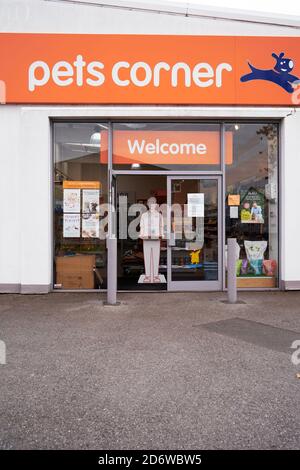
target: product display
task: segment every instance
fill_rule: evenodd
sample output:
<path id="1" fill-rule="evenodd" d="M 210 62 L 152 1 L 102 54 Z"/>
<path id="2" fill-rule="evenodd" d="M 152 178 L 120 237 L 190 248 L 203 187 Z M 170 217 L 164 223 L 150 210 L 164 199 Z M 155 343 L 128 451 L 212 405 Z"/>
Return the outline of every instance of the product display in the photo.
<path id="1" fill-rule="evenodd" d="M 263 263 L 263 273 L 268 276 L 275 276 L 277 268 L 277 264 L 276 260 L 264 260 Z"/>
<path id="2" fill-rule="evenodd" d="M 244 244 L 248 260 L 252 269 L 254 270 L 255 275 L 262 275 L 263 273 L 262 269 L 264 253 L 267 247 L 267 241 L 244 241 Z"/>
<path id="3" fill-rule="evenodd" d="M 245 248 L 248 260 L 250 261 L 253 260 L 263 259 L 265 250 L 266 250 L 267 246 L 267 241 L 249 241 L 245 240 L 244 243 Z"/>
<path id="4" fill-rule="evenodd" d="M 263 260 L 261 259 L 253 259 L 250 261 L 250 265 L 253 270 L 255 275 L 261 275 L 263 274 L 262 267 Z"/>
<path id="5" fill-rule="evenodd" d="M 237 260 L 236 263 L 236 276 L 240 276 L 242 263 L 242 260 Z"/>
<path id="6" fill-rule="evenodd" d="M 201 250 L 199 249 L 197 250 L 195 250 L 191 252 L 190 253 L 191 264 L 199 264 L 200 260 L 200 256 Z M 183 262 L 182 264 L 184 264 Z"/>
<path id="7" fill-rule="evenodd" d="M 248 266 L 249 264 L 248 259 L 242 259 L 240 272 L 241 275 L 247 275 L 248 273 Z"/>

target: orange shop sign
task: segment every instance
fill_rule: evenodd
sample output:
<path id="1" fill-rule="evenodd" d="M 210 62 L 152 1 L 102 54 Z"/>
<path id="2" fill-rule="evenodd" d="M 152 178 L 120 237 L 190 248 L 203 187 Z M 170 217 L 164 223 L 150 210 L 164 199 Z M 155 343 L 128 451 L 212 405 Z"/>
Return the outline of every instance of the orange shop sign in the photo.
<path id="1" fill-rule="evenodd" d="M 176 164 L 195 165 L 220 164 L 220 133 L 217 131 L 159 131 L 131 130 L 127 131 L 121 130 L 115 130 L 113 140 L 113 163 L 118 164 L 126 164 L 139 163 L 153 165 L 165 165 Z M 225 145 L 226 163 L 231 165 L 232 161 L 233 137 L 231 132 L 226 132 Z M 107 162 L 107 132 L 102 133 L 100 157 L 101 164 Z"/>
<path id="2" fill-rule="evenodd" d="M 197 104 L 220 105 L 293 105 L 300 103 L 299 79 L 300 75 L 300 37 L 201 36 L 131 35 L 101 35 L 0 33 L 0 80 L 6 91 L 5 103 L 136 104 Z"/>

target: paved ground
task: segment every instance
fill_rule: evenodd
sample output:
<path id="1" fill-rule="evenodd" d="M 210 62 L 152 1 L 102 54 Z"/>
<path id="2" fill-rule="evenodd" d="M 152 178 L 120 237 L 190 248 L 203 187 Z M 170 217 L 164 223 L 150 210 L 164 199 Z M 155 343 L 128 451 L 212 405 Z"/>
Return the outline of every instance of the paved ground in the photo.
<path id="1" fill-rule="evenodd" d="M 300 367 L 292 364 L 290 342 L 300 338 L 300 292 L 254 293 L 240 294 L 246 304 L 232 305 L 220 303 L 225 294 L 172 293 L 122 294 L 120 307 L 103 307 L 97 294 L 51 294 L 43 296 L 0 295 L 0 338 L 6 342 L 8 364 L 0 366 L 1 387 L 0 400 L 0 449 L 56 448 L 145 449 L 261 448 L 266 449 L 300 448 L 300 379 L 295 378 Z"/>

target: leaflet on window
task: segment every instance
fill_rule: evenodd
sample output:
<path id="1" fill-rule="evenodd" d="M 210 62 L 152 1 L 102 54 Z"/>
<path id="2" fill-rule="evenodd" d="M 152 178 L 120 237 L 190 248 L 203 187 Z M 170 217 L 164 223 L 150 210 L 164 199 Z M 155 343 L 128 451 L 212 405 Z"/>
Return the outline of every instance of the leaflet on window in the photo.
<path id="1" fill-rule="evenodd" d="M 64 214 L 63 219 L 63 234 L 64 238 L 79 238 L 80 236 L 80 214 Z"/>
<path id="2" fill-rule="evenodd" d="M 204 217 L 204 193 L 188 193 L 187 195 L 188 209 L 188 217 Z"/>
<path id="3" fill-rule="evenodd" d="M 71 189 L 64 189 L 63 192 L 63 208 L 64 212 L 79 213 L 80 211 L 80 189 L 73 188 Z"/>
<path id="4" fill-rule="evenodd" d="M 99 200 L 100 194 L 99 190 L 95 189 L 85 189 L 83 190 L 82 191 L 82 211 L 86 213 L 99 213 Z"/>
<path id="5" fill-rule="evenodd" d="M 82 219 L 82 237 L 85 238 L 99 238 L 99 215 L 97 214 L 91 214 L 87 215 L 85 214 Z"/>

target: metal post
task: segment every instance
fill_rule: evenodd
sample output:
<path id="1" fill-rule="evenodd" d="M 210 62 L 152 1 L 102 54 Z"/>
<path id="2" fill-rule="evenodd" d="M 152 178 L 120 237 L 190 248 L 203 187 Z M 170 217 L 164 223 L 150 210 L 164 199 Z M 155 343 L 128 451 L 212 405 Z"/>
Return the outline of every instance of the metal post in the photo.
<path id="1" fill-rule="evenodd" d="M 117 238 L 108 236 L 107 241 L 107 301 L 106 305 L 117 305 L 117 246 Z"/>
<path id="2" fill-rule="evenodd" d="M 227 245 L 228 249 L 227 254 L 227 287 L 228 299 L 228 303 L 237 303 L 237 290 L 236 267 L 236 246 L 237 242 L 236 238 L 227 238 Z"/>
<path id="3" fill-rule="evenodd" d="M 108 200 L 109 204 L 108 217 L 108 232 L 106 241 L 107 245 L 107 298 L 106 305 L 120 305 L 117 301 L 117 249 L 116 216 L 116 196 L 115 191 L 116 182 L 112 175 L 112 124 L 109 122 L 108 131 L 108 174 L 109 196 Z"/>

